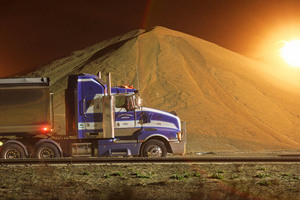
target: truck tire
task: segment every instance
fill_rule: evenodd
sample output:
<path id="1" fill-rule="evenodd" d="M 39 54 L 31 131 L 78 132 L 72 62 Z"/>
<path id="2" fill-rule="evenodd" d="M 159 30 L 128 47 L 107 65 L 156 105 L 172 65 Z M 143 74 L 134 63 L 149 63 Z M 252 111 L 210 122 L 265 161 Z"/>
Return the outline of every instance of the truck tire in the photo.
<path id="1" fill-rule="evenodd" d="M 57 147 L 53 144 L 46 142 L 43 143 L 39 145 L 38 146 L 35 151 L 35 154 L 36 158 L 40 159 L 55 158 L 60 157 L 60 153 Z"/>
<path id="2" fill-rule="evenodd" d="M 161 141 L 154 139 L 148 141 L 143 145 L 141 155 L 143 157 L 152 157 L 157 158 L 162 157 L 166 157 L 167 153 L 167 151 L 164 143 Z"/>
<path id="3" fill-rule="evenodd" d="M 3 148 L 1 152 L 1 158 L 7 159 L 11 159 L 24 158 L 26 157 L 25 154 L 24 150 L 20 145 L 12 143 L 8 143 L 10 144 L 6 144 Z"/>

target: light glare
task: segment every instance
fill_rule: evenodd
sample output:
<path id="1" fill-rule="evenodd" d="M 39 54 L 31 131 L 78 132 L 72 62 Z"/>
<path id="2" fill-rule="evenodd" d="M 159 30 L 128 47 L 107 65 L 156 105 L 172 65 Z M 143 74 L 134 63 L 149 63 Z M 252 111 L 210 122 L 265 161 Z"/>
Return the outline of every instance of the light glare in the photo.
<path id="1" fill-rule="evenodd" d="M 296 40 L 287 41 L 283 42 L 286 44 L 280 49 L 280 54 L 281 56 L 285 61 L 287 63 L 291 66 L 296 67 L 300 67 L 300 39 L 296 39 Z"/>

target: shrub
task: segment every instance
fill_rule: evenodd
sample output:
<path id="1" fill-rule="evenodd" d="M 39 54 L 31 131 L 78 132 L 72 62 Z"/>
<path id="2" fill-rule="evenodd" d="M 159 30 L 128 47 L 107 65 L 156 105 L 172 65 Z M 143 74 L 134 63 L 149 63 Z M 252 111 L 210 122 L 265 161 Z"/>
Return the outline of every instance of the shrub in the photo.
<path id="1" fill-rule="evenodd" d="M 134 175 L 136 175 L 137 178 L 149 178 L 153 175 L 152 171 L 149 175 L 145 174 L 142 174 L 138 172 L 135 172 Z"/>
<path id="2" fill-rule="evenodd" d="M 210 177 L 214 179 L 216 179 L 223 180 L 224 178 L 222 174 L 220 173 L 213 173 Z"/>
<path id="3" fill-rule="evenodd" d="M 86 171 L 85 172 L 84 170 L 83 175 L 90 175 L 90 172 Z"/>

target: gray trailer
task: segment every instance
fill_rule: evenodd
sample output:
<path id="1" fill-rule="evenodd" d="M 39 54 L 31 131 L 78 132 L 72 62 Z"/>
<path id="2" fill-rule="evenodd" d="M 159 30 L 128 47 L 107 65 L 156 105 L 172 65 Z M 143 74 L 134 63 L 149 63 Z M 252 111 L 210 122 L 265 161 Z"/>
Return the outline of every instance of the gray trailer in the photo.
<path id="1" fill-rule="evenodd" d="M 48 78 L 7 78 L 5 79 L 0 79 L 0 137 L 12 135 L 17 136 L 36 135 L 40 134 L 44 132 L 48 132 L 52 127 L 52 122 L 51 95 L 49 87 L 50 82 Z"/>

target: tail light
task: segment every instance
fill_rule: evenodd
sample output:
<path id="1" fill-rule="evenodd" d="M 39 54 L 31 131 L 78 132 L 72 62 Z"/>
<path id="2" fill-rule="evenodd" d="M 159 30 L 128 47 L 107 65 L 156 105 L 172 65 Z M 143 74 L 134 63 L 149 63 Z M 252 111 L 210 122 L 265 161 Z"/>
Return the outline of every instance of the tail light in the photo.
<path id="1" fill-rule="evenodd" d="M 43 126 L 41 130 L 43 134 L 51 133 L 52 131 L 52 129 L 48 126 L 44 126 L 44 128 Z"/>

